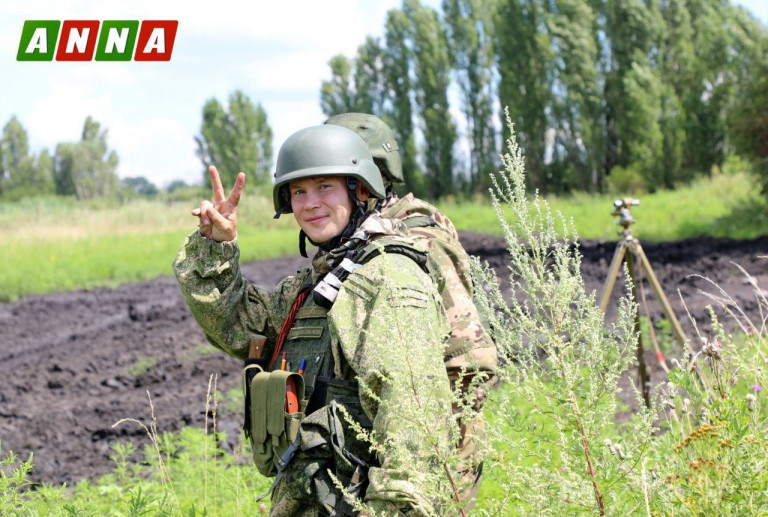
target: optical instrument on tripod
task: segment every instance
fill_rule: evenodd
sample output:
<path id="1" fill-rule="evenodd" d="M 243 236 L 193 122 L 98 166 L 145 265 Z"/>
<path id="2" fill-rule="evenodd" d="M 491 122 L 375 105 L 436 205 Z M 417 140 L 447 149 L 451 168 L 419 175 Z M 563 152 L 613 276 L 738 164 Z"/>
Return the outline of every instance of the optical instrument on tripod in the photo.
<path id="1" fill-rule="evenodd" d="M 635 316 L 635 331 L 638 335 L 637 357 L 642 391 L 646 405 L 650 407 L 650 382 L 644 356 L 644 350 L 640 333 L 639 303 L 635 271 L 635 261 L 645 274 L 664 312 L 671 324 L 673 333 L 681 345 L 685 344 L 686 338 L 681 326 L 671 307 L 669 302 L 638 239 L 633 236 L 630 226 L 635 223 L 631 211 L 631 207 L 640 205 L 639 199 L 623 198 L 614 201 L 614 209 L 610 214 L 619 217 L 617 224 L 622 227 L 622 238 L 615 250 L 603 288 L 600 300 L 600 309 L 605 312 L 616 280 L 622 265 L 626 261 L 628 274 L 632 285 L 631 294 L 638 307 Z M 663 356 L 657 348 L 657 356 L 662 366 L 666 369 Z"/>

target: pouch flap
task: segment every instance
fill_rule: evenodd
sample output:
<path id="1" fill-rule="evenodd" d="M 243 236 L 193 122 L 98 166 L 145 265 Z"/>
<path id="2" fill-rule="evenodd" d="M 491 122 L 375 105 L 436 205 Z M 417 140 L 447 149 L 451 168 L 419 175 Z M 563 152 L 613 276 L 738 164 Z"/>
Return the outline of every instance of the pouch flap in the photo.
<path id="1" fill-rule="evenodd" d="M 260 372 L 255 376 L 251 382 L 250 390 L 251 398 L 251 431 L 254 442 L 259 443 L 265 442 L 267 438 L 267 411 L 268 381 L 271 374 L 264 372 Z"/>
<path id="2" fill-rule="evenodd" d="M 286 384 L 289 378 L 293 379 L 299 398 L 304 392 L 304 381 L 301 375 L 293 372 L 278 370 L 270 373 L 269 378 L 267 392 L 268 399 L 267 404 L 267 429 L 268 433 L 275 437 L 279 437 L 284 432 L 285 426 Z"/>

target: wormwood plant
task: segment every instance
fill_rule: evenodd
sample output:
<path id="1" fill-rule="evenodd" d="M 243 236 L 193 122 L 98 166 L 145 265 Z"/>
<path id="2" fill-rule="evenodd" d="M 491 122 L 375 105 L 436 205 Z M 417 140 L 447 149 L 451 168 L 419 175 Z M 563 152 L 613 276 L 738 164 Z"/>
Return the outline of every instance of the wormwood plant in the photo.
<path id="1" fill-rule="evenodd" d="M 663 482 L 658 498 L 653 506 L 656 511 L 672 512 L 676 515 L 764 515 L 768 500 L 768 408 L 763 391 L 768 382 L 768 338 L 765 325 L 768 314 L 768 300 L 753 278 L 744 271 L 746 279 L 753 285 L 760 321 L 754 321 L 747 316 L 727 293 L 714 284 L 715 292 L 711 298 L 725 309 L 742 331 L 736 334 L 728 334 L 710 309 L 714 329 L 709 335 L 695 330 L 701 347 L 698 351 L 691 350 L 682 361 L 672 360 L 676 367 L 671 371 L 669 391 L 664 403 L 666 410 L 666 432 L 659 439 L 654 450 L 654 472 Z"/>
<path id="2" fill-rule="evenodd" d="M 607 327 L 593 294 L 587 294 L 581 275 L 577 233 L 572 224 L 536 196 L 529 212 L 525 189 L 523 156 L 515 141 L 514 129 L 507 115 L 511 133 L 503 160 L 504 170 L 493 177 L 492 202 L 503 231 L 509 254 L 509 280 L 513 294 L 509 299 L 502 294 L 497 276 L 489 267 L 474 263 L 476 277 L 485 288 L 478 290 L 478 303 L 488 316 L 503 364 L 498 373 L 503 386 L 486 405 L 486 414 L 493 416 L 488 429 L 487 452 L 491 465 L 485 482 L 496 483 L 500 489 L 485 492 L 483 513 L 490 515 L 559 515 L 585 513 L 624 515 L 647 509 L 658 483 L 643 475 L 647 448 L 652 439 L 655 408 L 646 409 L 635 386 L 625 387 L 623 395 L 634 408 L 634 417 L 618 422 L 623 407 L 619 399 L 635 354 L 636 340 L 633 330 L 633 304 L 624 298 L 620 305 L 617 323 Z"/>
<path id="3" fill-rule="evenodd" d="M 31 453 L 27 461 L 22 461 L 12 451 L 5 453 L 4 457 L 0 458 L 0 508 L 10 511 L 16 509 L 22 505 L 23 499 L 21 495 L 22 491 L 31 484 L 27 479 L 27 475 L 32 468 L 32 455 Z M 3 450 L 0 446 L 0 454 Z"/>

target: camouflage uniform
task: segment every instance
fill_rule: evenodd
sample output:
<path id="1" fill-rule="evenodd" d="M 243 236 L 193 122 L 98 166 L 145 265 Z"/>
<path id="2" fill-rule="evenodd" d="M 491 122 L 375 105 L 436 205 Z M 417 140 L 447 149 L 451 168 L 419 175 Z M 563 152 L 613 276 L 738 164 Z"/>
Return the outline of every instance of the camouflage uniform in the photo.
<path id="1" fill-rule="evenodd" d="M 469 386 L 476 372 L 483 372 L 487 379 L 472 394 L 476 414 L 473 422 L 461 421 L 461 434 L 459 449 L 461 480 L 465 488 L 462 493 L 462 499 L 474 501 L 478 491 L 482 459 L 476 442 L 484 437 L 485 424 L 481 410 L 491 385 L 495 379 L 498 358 L 496 346 L 484 326 L 473 299 L 474 288 L 471 274 L 469 257 L 459 241 L 457 231 L 448 217 L 430 204 L 409 194 L 401 198 L 391 198 L 381 211 L 383 217 L 402 221 L 409 229 L 409 234 L 418 239 L 427 249 L 441 279 L 440 293 L 451 329 L 444 357 L 452 389 L 460 376 L 465 388 Z M 459 417 L 462 409 L 454 406 L 454 414 Z"/>
<path id="2" fill-rule="evenodd" d="M 323 373 L 312 370 L 321 367 L 331 378 L 350 384 L 361 380 L 357 397 L 338 398 L 364 428 L 367 422 L 380 441 L 393 440 L 400 444 L 398 456 L 375 455 L 342 418 L 341 424 L 348 448 L 370 465 L 365 502 L 381 513 L 417 515 L 441 513 L 423 494 L 415 480 L 419 473 L 442 471 L 433 458 L 434 450 L 400 416 L 399 408 L 418 403 L 415 397 L 402 397 L 402 388 L 383 382 L 379 373 L 400 379 L 405 373 L 418 380 L 419 387 L 442 420 L 433 426 L 436 442 L 450 449 L 452 443 L 451 394 L 443 360 L 444 346 L 450 331 L 440 297 L 431 278 L 410 257 L 386 252 L 355 270 L 343 284 L 333 307 L 326 313 L 327 331 L 311 327 L 311 318 L 323 312 L 308 297 L 297 318 L 306 328 L 297 323 L 285 346 L 294 370 L 306 349 L 317 355 L 317 368 L 313 357 L 307 358 L 307 379 Z M 250 338 L 257 334 L 267 336 L 267 350 L 274 345 L 278 332 L 302 286 L 312 284 L 334 264 L 327 264 L 335 256 L 333 251 L 315 258 L 312 270 L 304 269 L 285 279 L 271 292 L 245 282 L 239 270 L 239 250 L 235 241 L 217 243 L 194 232 L 187 237 L 172 266 L 190 309 L 211 344 L 234 357 L 245 358 Z M 274 489 L 272 515 L 328 515 L 328 501 L 339 496 L 338 489 L 328 497 L 328 468 L 334 464 L 342 480 L 350 475 L 349 463 L 327 446 L 300 451 Z M 415 241 L 404 236 L 395 225 L 374 215 L 362 223 L 373 243 L 385 237 L 416 246 Z M 299 438 L 302 447 L 315 437 L 314 431 L 332 419 L 327 405 L 303 418 L 300 425 Z M 311 348 L 322 341 L 326 350 Z"/>

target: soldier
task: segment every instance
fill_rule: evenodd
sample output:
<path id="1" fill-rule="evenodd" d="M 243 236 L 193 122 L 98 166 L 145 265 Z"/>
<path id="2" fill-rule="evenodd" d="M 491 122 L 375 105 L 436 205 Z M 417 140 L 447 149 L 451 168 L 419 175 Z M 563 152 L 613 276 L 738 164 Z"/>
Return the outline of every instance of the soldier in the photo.
<path id="1" fill-rule="evenodd" d="M 252 359 L 245 370 L 246 426 L 257 466 L 263 474 L 276 476 L 272 496 L 272 515 L 356 515 L 330 475 L 377 513 L 419 515 L 440 514 L 441 489 L 457 485 L 449 460 L 456 434 L 451 413 L 451 390 L 442 357 L 450 330 L 436 286 L 429 274 L 428 255 L 396 220 L 381 217 L 380 208 L 388 201 L 382 178 L 364 141 L 344 127 L 325 125 L 303 129 L 287 139 L 278 153 L 273 196 L 276 215 L 293 212 L 303 237 L 319 248 L 311 267 L 285 279 L 271 292 L 244 282 L 238 265 L 237 208 L 246 176 L 240 173 L 230 194 L 226 198 L 215 166 L 210 168 L 214 202 L 205 201 L 191 213 L 199 219 L 199 228 L 187 237 L 172 266 L 191 311 L 213 346 L 244 360 L 252 343 Z M 363 437 L 367 433 L 375 437 L 376 448 Z M 265 355 L 260 346 L 262 336 L 266 338 Z"/>
<path id="2" fill-rule="evenodd" d="M 361 113 L 343 113 L 331 117 L 324 123 L 345 127 L 355 131 L 366 143 L 383 177 L 388 196 L 381 210 L 383 218 L 401 220 L 409 230 L 409 234 L 419 239 L 428 250 L 441 278 L 439 289 L 451 328 L 451 332 L 445 352 L 445 363 L 453 388 L 460 378 L 466 392 L 472 387 L 471 400 L 476 418 L 471 422 L 461 421 L 460 456 L 463 461 L 461 477 L 465 487 L 462 499 L 475 501 L 482 468 L 482 463 L 476 442 L 484 436 L 484 423 L 481 411 L 488 389 L 494 381 L 497 364 L 497 349 L 481 320 L 473 300 L 474 292 L 468 255 L 459 241 L 457 231 L 448 217 L 432 205 L 410 194 L 400 198 L 394 193 L 393 184 L 404 184 L 402 164 L 394 133 L 384 121 L 374 115 Z M 478 372 L 482 374 L 481 382 L 472 382 Z M 461 409 L 453 407 L 458 420 Z"/>

